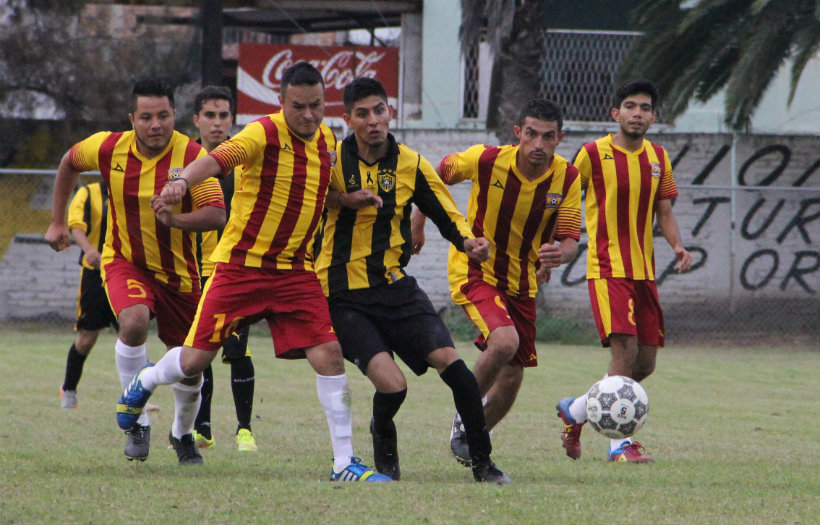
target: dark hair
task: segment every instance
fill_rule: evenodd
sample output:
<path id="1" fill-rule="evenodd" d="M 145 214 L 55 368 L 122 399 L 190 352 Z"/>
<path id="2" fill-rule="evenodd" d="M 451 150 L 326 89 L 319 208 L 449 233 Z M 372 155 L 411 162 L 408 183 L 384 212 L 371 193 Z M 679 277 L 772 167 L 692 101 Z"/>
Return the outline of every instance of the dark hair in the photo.
<path id="1" fill-rule="evenodd" d="M 300 61 L 286 69 L 282 76 L 280 88 L 280 93 L 283 98 L 288 87 L 292 85 L 311 85 L 321 84 L 324 88 L 324 82 L 320 72 L 312 65 L 305 61 Z"/>
<path id="2" fill-rule="evenodd" d="M 556 121 L 558 126 L 558 131 L 561 131 L 563 123 L 563 116 L 561 107 L 556 103 L 550 100 L 544 99 L 532 99 L 522 107 L 519 114 L 518 123 L 519 127 L 523 126 L 525 118 L 529 117 L 544 121 Z"/>
<path id="3" fill-rule="evenodd" d="M 345 111 L 349 114 L 352 110 L 356 102 L 373 95 L 377 96 L 387 102 L 387 95 L 383 86 L 378 80 L 368 77 L 360 77 L 355 79 L 345 86 L 343 93 L 343 100 Z"/>
<path id="4" fill-rule="evenodd" d="M 655 110 L 659 102 L 659 96 L 657 87 L 652 81 L 644 79 L 632 79 L 626 81 L 618 87 L 613 98 L 613 108 L 619 109 L 623 100 L 631 96 L 639 94 L 647 94 L 651 99 L 652 109 Z"/>
<path id="5" fill-rule="evenodd" d="M 205 102 L 212 100 L 227 100 L 232 110 L 233 108 L 233 98 L 230 88 L 223 86 L 209 85 L 204 87 L 195 95 L 194 102 L 194 114 L 199 114 Z"/>
<path id="6" fill-rule="evenodd" d="M 160 78 L 148 78 L 136 81 L 133 87 L 130 100 L 132 111 L 136 109 L 137 105 L 137 97 L 141 96 L 156 97 L 167 97 L 172 108 L 175 108 L 175 104 L 173 88 L 167 80 Z"/>

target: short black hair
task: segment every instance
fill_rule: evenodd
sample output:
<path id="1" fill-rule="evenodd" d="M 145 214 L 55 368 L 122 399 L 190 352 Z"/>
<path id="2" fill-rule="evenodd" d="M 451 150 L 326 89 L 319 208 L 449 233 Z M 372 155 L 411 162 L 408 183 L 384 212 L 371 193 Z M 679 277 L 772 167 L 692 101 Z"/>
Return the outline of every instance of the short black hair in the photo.
<path id="1" fill-rule="evenodd" d="M 288 87 L 292 85 L 311 85 L 321 84 L 324 88 L 324 82 L 321 74 L 316 67 L 305 61 L 300 61 L 286 69 L 282 75 L 280 86 L 280 93 L 283 98 Z"/>
<path id="2" fill-rule="evenodd" d="M 561 131 L 563 124 L 563 114 L 560 105 L 548 99 L 544 99 L 536 98 L 529 101 L 523 106 L 519 114 L 518 123 L 519 127 L 523 126 L 525 118 L 529 117 L 544 121 L 553 121 L 557 122 L 558 131 Z"/>
<path id="3" fill-rule="evenodd" d="M 343 93 L 343 100 L 345 111 L 349 114 L 352 110 L 356 102 L 373 95 L 377 96 L 387 102 L 387 95 L 383 86 L 378 80 L 368 77 L 360 77 L 355 79 L 345 86 Z"/>
<path id="4" fill-rule="evenodd" d="M 659 101 L 659 95 L 657 87 L 652 81 L 645 79 L 629 79 L 618 87 L 613 98 L 613 108 L 619 109 L 623 100 L 631 96 L 639 94 L 647 94 L 651 99 L 652 109 L 654 110 L 658 107 Z"/>
<path id="5" fill-rule="evenodd" d="M 174 91 L 170 82 L 162 78 L 146 78 L 137 81 L 133 86 L 131 94 L 131 98 L 130 102 L 132 111 L 136 110 L 137 104 L 137 99 L 139 96 L 158 97 L 167 97 L 172 108 L 175 108 Z"/>
<path id="6" fill-rule="evenodd" d="M 226 100 L 229 104 L 232 111 L 233 109 L 233 98 L 231 90 L 227 87 L 223 86 L 209 85 L 204 87 L 195 95 L 194 102 L 194 114 L 199 114 L 205 102 L 212 100 Z"/>

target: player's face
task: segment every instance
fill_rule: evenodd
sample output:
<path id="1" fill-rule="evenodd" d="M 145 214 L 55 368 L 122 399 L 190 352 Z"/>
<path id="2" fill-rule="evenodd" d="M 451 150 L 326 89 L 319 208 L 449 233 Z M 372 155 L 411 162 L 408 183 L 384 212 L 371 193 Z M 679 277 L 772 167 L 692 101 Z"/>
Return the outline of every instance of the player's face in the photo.
<path id="1" fill-rule="evenodd" d="M 145 96 L 138 96 L 135 111 L 128 115 L 135 132 L 139 151 L 149 157 L 158 156 L 168 145 L 172 137 L 175 123 L 175 111 L 167 97 Z"/>
<path id="2" fill-rule="evenodd" d="M 391 116 L 391 110 L 386 101 L 377 95 L 371 95 L 355 103 L 349 114 L 344 115 L 345 121 L 353 131 L 359 144 L 366 145 L 371 148 L 377 148 L 386 143 Z"/>
<path id="3" fill-rule="evenodd" d="M 193 118 L 194 125 L 198 128 L 203 146 L 209 151 L 225 140 L 233 123 L 233 118 L 230 107 L 229 101 L 221 99 L 212 99 L 204 102 L 202 108 Z"/>
<path id="4" fill-rule="evenodd" d="M 618 122 L 622 134 L 634 139 L 638 139 L 643 138 L 651 124 L 655 122 L 657 115 L 653 110 L 651 98 L 648 94 L 636 94 L 625 98 L 621 103 L 620 108 L 613 108 L 611 112 L 612 118 Z"/>
<path id="5" fill-rule="evenodd" d="M 324 88 L 320 83 L 313 85 L 289 85 L 280 99 L 285 120 L 290 129 L 300 137 L 307 140 L 311 140 L 322 121 L 325 107 Z"/>
<path id="6" fill-rule="evenodd" d="M 557 121 L 546 121 L 526 116 L 521 126 L 514 126 L 514 131 L 520 142 L 518 156 L 520 162 L 524 162 L 534 169 L 546 171 L 551 163 L 555 150 L 560 143 L 565 133 L 559 130 Z"/>

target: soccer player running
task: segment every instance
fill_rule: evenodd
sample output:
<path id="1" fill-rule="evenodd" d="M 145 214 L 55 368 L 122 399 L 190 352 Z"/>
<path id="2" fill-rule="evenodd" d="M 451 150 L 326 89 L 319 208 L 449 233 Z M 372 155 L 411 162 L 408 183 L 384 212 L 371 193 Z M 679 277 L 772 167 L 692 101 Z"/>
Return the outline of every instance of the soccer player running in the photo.
<path id="1" fill-rule="evenodd" d="M 255 370 L 248 347 L 248 325 L 231 333 L 225 340 L 222 347 L 222 362 L 230 365 L 231 387 L 237 420 L 237 427 L 234 443 L 238 451 L 256 451 L 257 447 L 251 424 L 255 379 Z M 195 95 L 193 122 L 200 134 L 198 141 L 209 152 L 226 140 L 233 122 L 233 97 L 229 88 L 221 86 L 205 86 Z M 210 421 L 213 390 L 213 368 L 209 364 L 204 371 L 201 393 L 201 403 L 195 422 L 193 435 L 198 448 L 209 448 L 215 444 Z M 198 240 L 201 281 L 203 289 L 216 264 L 210 258 L 223 231 L 219 230 L 201 233 Z M 226 215 L 230 217 L 230 203 L 234 192 L 235 176 L 232 172 L 219 179 L 226 205 Z"/>
<path id="2" fill-rule="evenodd" d="M 199 144 L 174 130 L 175 107 L 173 89 L 165 80 L 145 79 L 135 83 L 132 90 L 130 119 L 133 129 L 125 132 L 99 132 L 74 145 L 62 158 L 55 179 L 54 203 L 46 240 L 53 249 L 59 251 L 69 247 L 69 234 L 65 219 L 66 205 L 81 172 L 99 169 L 109 191 L 109 226 L 101 257 L 102 276 L 106 292 L 120 327 L 115 348 L 115 360 L 123 389 L 148 360 L 146 342 L 151 318 L 156 317 L 159 338 L 169 348 L 181 344 L 186 334 L 183 326 L 192 322 L 201 292 L 194 248 L 196 231 L 206 231 L 221 227 L 225 224 L 224 202 L 218 182 L 212 178 L 194 189 L 176 204 L 155 217 L 151 202 L 164 187 L 178 185 L 177 178 L 186 166 L 206 153 Z M 146 460 L 150 444 L 150 421 L 145 411 L 124 429 L 126 433 L 125 455 L 130 460 Z M 198 396 L 198 389 L 178 384 L 173 386 L 175 398 Z"/>
<path id="3" fill-rule="evenodd" d="M 77 318 L 75 324 L 76 337 L 68 352 L 64 380 L 59 391 L 62 409 L 76 409 L 78 404 L 77 397 L 77 389 L 83 370 L 85 361 L 96 342 L 100 331 L 110 326 L 118 330 L 117 318 L 110 306 L 103 287 L 100 269 L 101 253 L 103 249 L 107 224 L 108 200 L 107 188 L 104 181 L 84 185 L 77 191 L 68 208 L 68 227 L 73 238 L 82 251 L 79 262 L 82 267 L 77 306 Z"/>
<path id="4" fill-rule="evenodd" d="M 404 401 L 407 390 L 406 379 L 393 358 L 394 351 L 416 375 L 422 375 L 432 366 L 451 390 L 456 407 L 463 416 L 475 481 L 508 484 L 511 480 L 490 461 L 491 443 L 484 419 L 479 388 L 474 377 L 457 353 L 448 330 L 425 294 L 404 270 L 411 257 L 412 245 L 410 226 L 413 202 L 434 221 L 442 235 L 461 253 L 479 263 L 488 257 L 487 239 L 474 237 L 446 188 L 428 161 L 405 146 L 398 144 L 388 131 L 391 113 L 384 87 L 374 78 L 357 78 L 345 87 L 343 97 L 345 111 L 344 120 L 354 132 L 337 146 L 337 162 L 333 169 L 323 230 L 317 238 L 316 270 L 329 303 L 331 318 L 346 358 L 357 365 L 376 387 L 370 428 L 376 469 L 396 481 L 401 475 L 397 446 L 397 432 L 393 418 Z"/>
<path id="5" fill-rule="evenodd" d="M 171 205 L 179 200 L 192 188 L 210 176 L 225 176 L 241 164 L 241 181 L 234 194 L 231 216 L 212 258 L 217 264 L 205 289 L 193 324 L 183 346 L 170 350 L 156 365 L 148 364 L 135 377 L 121 398 L 118 423 L 128 427 L 158 385 L 180 381 L 198 389 L 202 371 L 211 363 L 224 340 L 236 329 L 263 319 L 268 322 L 277 358 L 306 359 L 315 371 L 319 399 L 325 411 L 333 449 L 334 463 L 330 476 L 331 481 L 390 481 L 389 477 L 377 473 L 353 456 L 350 396 L 342 353 L 331 323 L 326 300 L 308 254 L 324 205 L 334 158 L 335 136 L 322 121 L 324 110 L 324 82 L 318 70 L 304 61 L 287 68 L 281 77 L 281 111 L 256 120 L 182 172 L 179 182 L 164 187 L 160 200 Z M 192 433 L 200 398 L 178 400 L 174 439 L 193 440 Z M 203 459 L 195 447 L 190 463 L 201 463 Z"/>
<path id="6" fill-rule="evenodd" d="M 550 270 L 575 258 L 580 231 L 580 188 L 577 170 L 554 151 L 564 137 L 561 107 L 549 100 L 535 99 L 525 104 L 513 129 L 520 144 L 500 146 L 475 145 L 463 152 L 446 156 L 441 162 L 438 171 L 444 182 L 451 185 L 466 180 L 471 181 L 467 218 L 474 235 L 486 237 L 490 243 L 490 259 L 480 263 L 451 248 L 448 263 L 448 277 L 453 301 L 462 308 L 480 331 L 476 344 L 481 351 L 473 370 L 485 400 L 484 412 L 488 428 L 493 429 L 511 409 L 523 380 L 524 368 L 538 366 L 535 342 L 536 295 L 538 285 L 548 280 Z M 463 414 L 455 414 L 451 433 L 451 448 L 458 461 L 467 466 L 471 463 L 467 450 Z M 422 246 L 423 215 L 413 214 L 418 250 Z"/>
<path id="7" fill-rule="evenodd" d="M 676 270 L 681 273 L 690 269 L 692 258 L 683 245 L 671 202 L 678 195 L 668 154 L 663 147 L 645 139 L 645 134 L 657 118 L 658 94 L 655 84 L 646 80 L 631 80 L 620 86 L 615 93 L 611 115 L 619 126 L 618 132 L 584 145 L 579 152 L 574 163 L 580 173 L 582 187 L 586 190 L 586 226 L 588 234 L 587 277 L 592 310 L 602 344 L 611 348 L 611 358 L 607 375 L 621 375 L 640 382 L 654 371 L 658 347 L 664 346 L 664 322 L 654 278 L 653 222 L 656 218 L 661 232 L 677 258 Z M 557 412 L 563 423 L 562 442 L 568 456 L 576 460 L 581 455 L 580 434 L 586 419 L 586 393 L 576 398 L 564 398 L 557 405 Z M 654 461 L 639 443 L 628 438 L 610 441 L 609 460 L 619 462 L 646 463 Z"/>

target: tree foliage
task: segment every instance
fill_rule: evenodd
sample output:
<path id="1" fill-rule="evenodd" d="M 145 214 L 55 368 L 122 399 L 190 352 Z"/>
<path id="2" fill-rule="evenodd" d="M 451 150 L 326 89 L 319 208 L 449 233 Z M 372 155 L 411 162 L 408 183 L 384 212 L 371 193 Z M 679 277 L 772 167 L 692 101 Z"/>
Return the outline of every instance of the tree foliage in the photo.
<path id="1" fill-rule="evenodd" d="M 702 0 L 683 10 L 681 0 L 647 0 L 636 12 L 635 26 L 644 33 L 630 52 L 619 73 L 620 78 L 639 76 L 654 79 L 663 95 L 665 115 L 671 119 L 683 113 L 692 99 L 705 102 L 725 87 L 725 116 L 727 125 L 734 130 L 747 130 L 752 115 L 772 80 L 787 60 L 791 63 L 790 104 L 807 62 L 818 53 L 820 45 L 820 0 Z"/>

